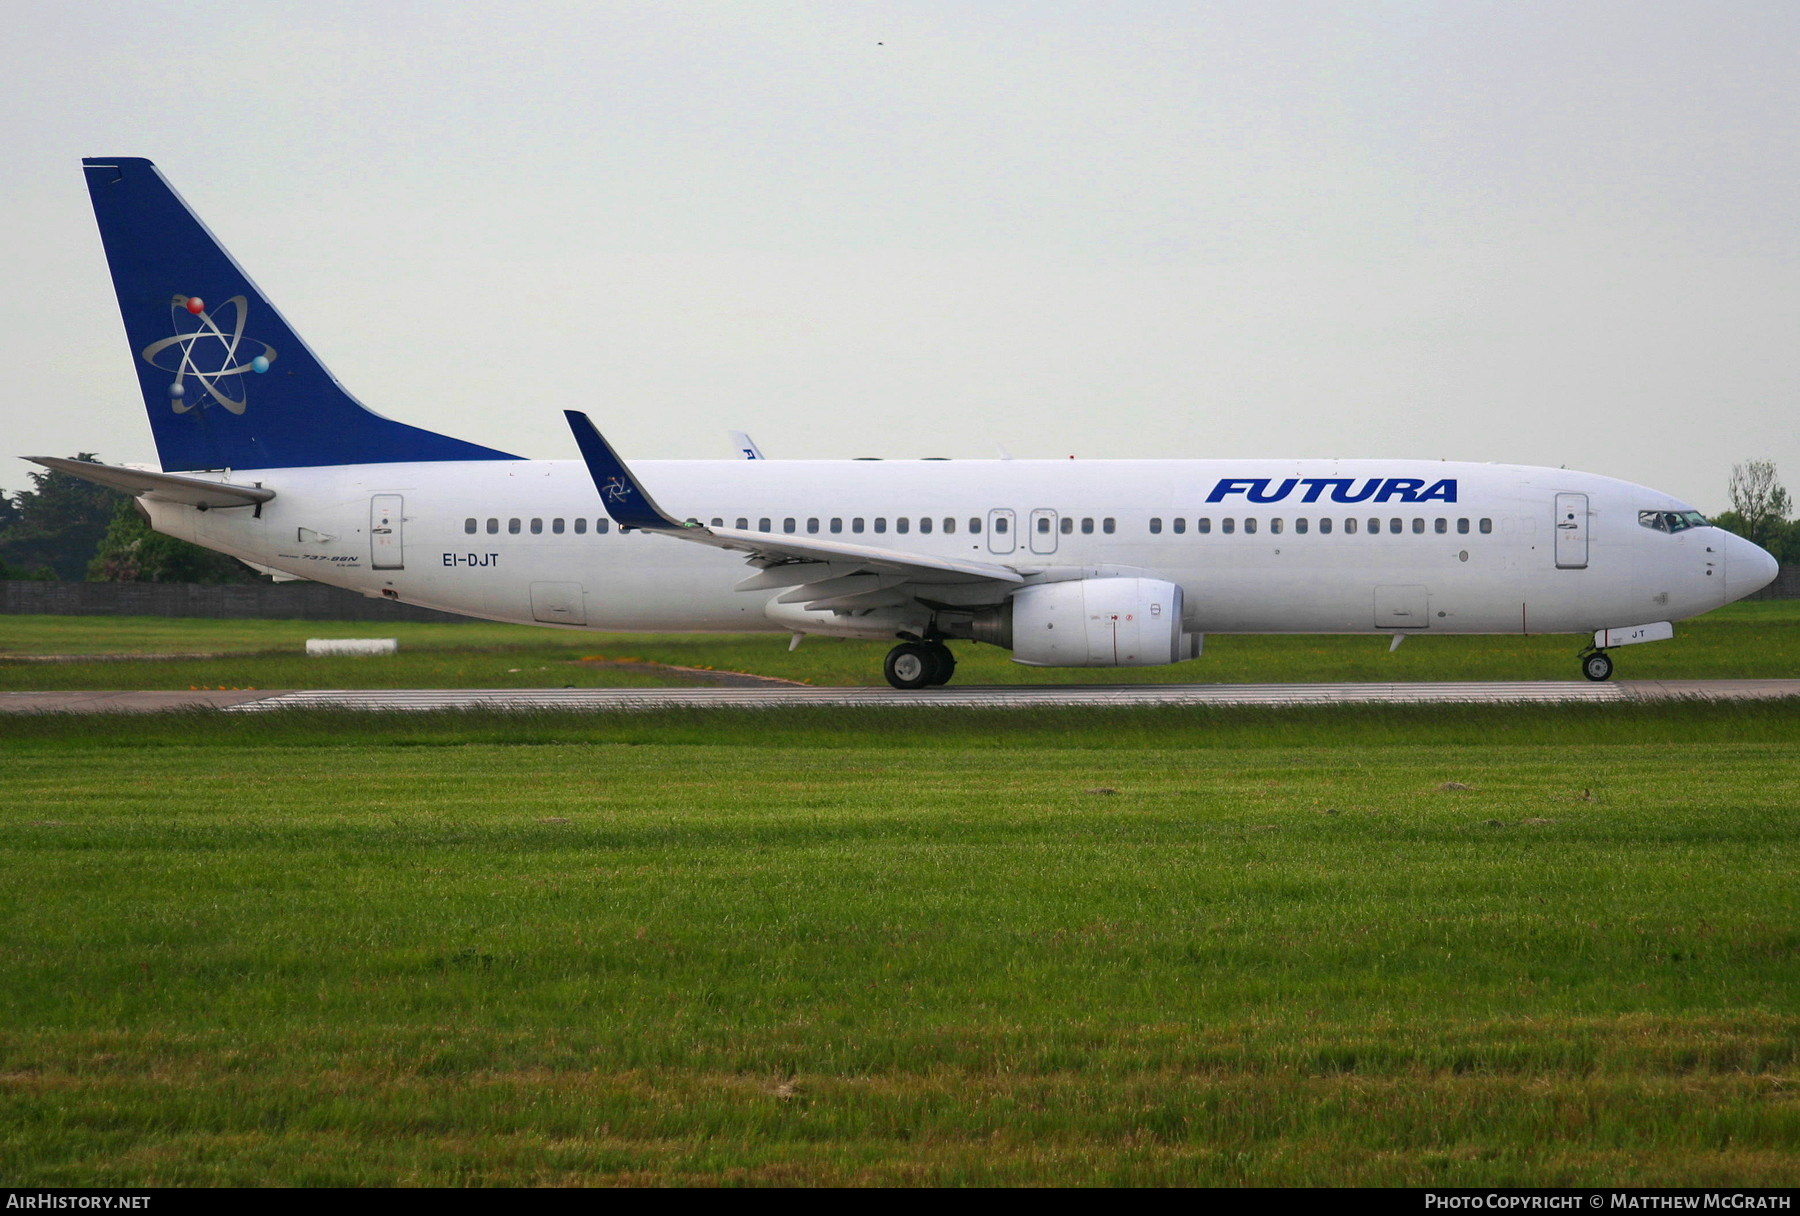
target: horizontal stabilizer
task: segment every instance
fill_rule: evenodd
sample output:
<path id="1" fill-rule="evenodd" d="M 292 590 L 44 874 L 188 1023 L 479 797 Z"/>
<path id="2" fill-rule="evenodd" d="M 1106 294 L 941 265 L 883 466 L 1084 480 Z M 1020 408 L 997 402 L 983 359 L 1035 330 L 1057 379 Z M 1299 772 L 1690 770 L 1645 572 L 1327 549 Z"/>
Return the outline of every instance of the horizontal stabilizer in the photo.
<path id="1" fill-rule="evenodd" d="M 129 494 L 205 508 L 239 507 L 267 502 L 276 496 L 275 491 L 263 487 L 226 484 L 198 478 L 60 458 L 26 457 L 33 463 Z"/>

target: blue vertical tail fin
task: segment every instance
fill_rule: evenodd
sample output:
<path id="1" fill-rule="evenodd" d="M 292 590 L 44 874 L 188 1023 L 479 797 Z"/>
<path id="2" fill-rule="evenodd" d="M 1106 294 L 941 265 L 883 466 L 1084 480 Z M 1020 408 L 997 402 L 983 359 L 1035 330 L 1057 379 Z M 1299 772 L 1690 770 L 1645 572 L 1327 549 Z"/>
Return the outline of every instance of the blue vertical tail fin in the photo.
<path id="1" fill-rule="evenodd" d="M 85 158 L 85 173 L 162 466 L 165 470 L 240 469 L 422 461 L 517 459 L 505 453 L 387 419 L 369 410 L 344 390 L 148 160 L 137 158 Z"/>

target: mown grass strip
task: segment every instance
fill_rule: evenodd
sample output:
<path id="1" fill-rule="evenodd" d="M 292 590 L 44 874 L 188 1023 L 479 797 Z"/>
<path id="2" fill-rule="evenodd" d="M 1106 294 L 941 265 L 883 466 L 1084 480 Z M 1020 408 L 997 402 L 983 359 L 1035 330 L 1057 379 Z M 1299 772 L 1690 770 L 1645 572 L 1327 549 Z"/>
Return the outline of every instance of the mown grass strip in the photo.
<path id="1" fill-rule="evenodd" d="M 0 690 L 225 687 L 281 688 L 600 687 L 686 683 L 678 678 L 581 661 L 592 654 L 680 667 L 737 671 L 832 686 L 879 685 L 887 643 L 815 638 L 789 653 L 784 635 L 676 635 L 575 633 L 480 623 L 449 625 L 310 622 L 166 621 L 138 618 L 0 617 L 0 654 L 236 651 L 212 659 L 0 664 Z M 1381 637 L 1221 636 L 1209 638 L 1203 659 L 1161 668 L 1051 669 L 1022 667 L 996 648 L 958 642 L 958 684 L 1189 683 L 1576 679 L 1580 637 L 1412 637 L 1395 653 Z M 1672 642 L 1622 648 L 1617 654 L 1619 679 L 1788 677 L 1800 669 L 1800 600 L 1736 604 L 1680 625 Z M 382 658 L 306 658 L 300 652 L 305 637 L 399 637 L 400 653 Z"/>
<path id="2" fill-rule="evenodd" d="M 0 1172 L 26 1183 L 982 1182 L 1794 1185 L 1800 1121 L 1800 916 L 1793 905 L 1796 705 L 1082 711 L 1079 715 L 748 713 L 589 720 L 578 715 L 329 715 L 21 720 L 0 747 Z"/>

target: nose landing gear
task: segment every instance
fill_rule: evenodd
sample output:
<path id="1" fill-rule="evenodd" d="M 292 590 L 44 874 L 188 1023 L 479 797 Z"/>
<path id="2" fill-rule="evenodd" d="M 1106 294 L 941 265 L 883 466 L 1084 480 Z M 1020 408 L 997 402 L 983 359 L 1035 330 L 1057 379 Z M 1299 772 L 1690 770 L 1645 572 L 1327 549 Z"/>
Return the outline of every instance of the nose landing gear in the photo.
<path id="1" fill-rule="evenodd" d="M 1590 649 L 1581 654 L 1581 667 L 1583 676 L 1590 681 L 1599 682 L 1606 681 L 1613 673 L 1614 665 L 1609 655 L 1604 650 Z"/>
<path id="2" fill-rule="evenodd" d="M 885 676 L 890 684 L 897 689 L 910 690 L 946 684 L 952 677 L 956 666 L 954 656 L 947 646 L 937 641 L 907 642 L 896 646 L 889 652 L 884 665 Z"/>

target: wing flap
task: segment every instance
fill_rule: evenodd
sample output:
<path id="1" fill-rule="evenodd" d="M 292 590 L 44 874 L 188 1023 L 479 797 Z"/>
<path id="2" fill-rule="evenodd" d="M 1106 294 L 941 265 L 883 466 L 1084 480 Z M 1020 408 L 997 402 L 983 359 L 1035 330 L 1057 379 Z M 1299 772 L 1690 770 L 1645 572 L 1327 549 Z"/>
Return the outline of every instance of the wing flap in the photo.
<path id="1" fill-rule="evenodd" d="M 941 583 L 992 581 L 1022 585 L 1025 574 L 1008 566 L 965 559 L 941 557 L 794 535 L 761 533 L 734 529 L 689 527 L 681 535 L 692 539 L 695 532 L 705 532 L 721 547 L 739 550 L 760 557 L 783 557 L 806 561 L 844 564 L 853 561 L 866 568 L 908 575 L 911 582 Z"/>
<path id="2" fill-rule="evenodd" d="M 771 590 L 798 586 L 805 583 L 846 576 L 859 572 L 863 568 L 857 563 L 823 563 L 812 561 L 788 560 L 764 568 L 735 584 L 733 589 L 737 591 Z"/>
<path id="3" fill-rule="evenodd" d="M 863 573 L 837 578 L 823 578 L 800 585 L 776 597 L 776 602 L 785 604 L 820 600 L 834 597 L 884 591 L 909 581 L 905 576 Z"/>
<path id="4" fill-rule="evenodd" d="M 897 584 L 887 588 L 876 588 L 807 601 L 802 605 L 806 611 L 829 611 L 845 614 L 870 610 L 878 608 L 904 606 L 917 598 L 906 584 Z"/>

